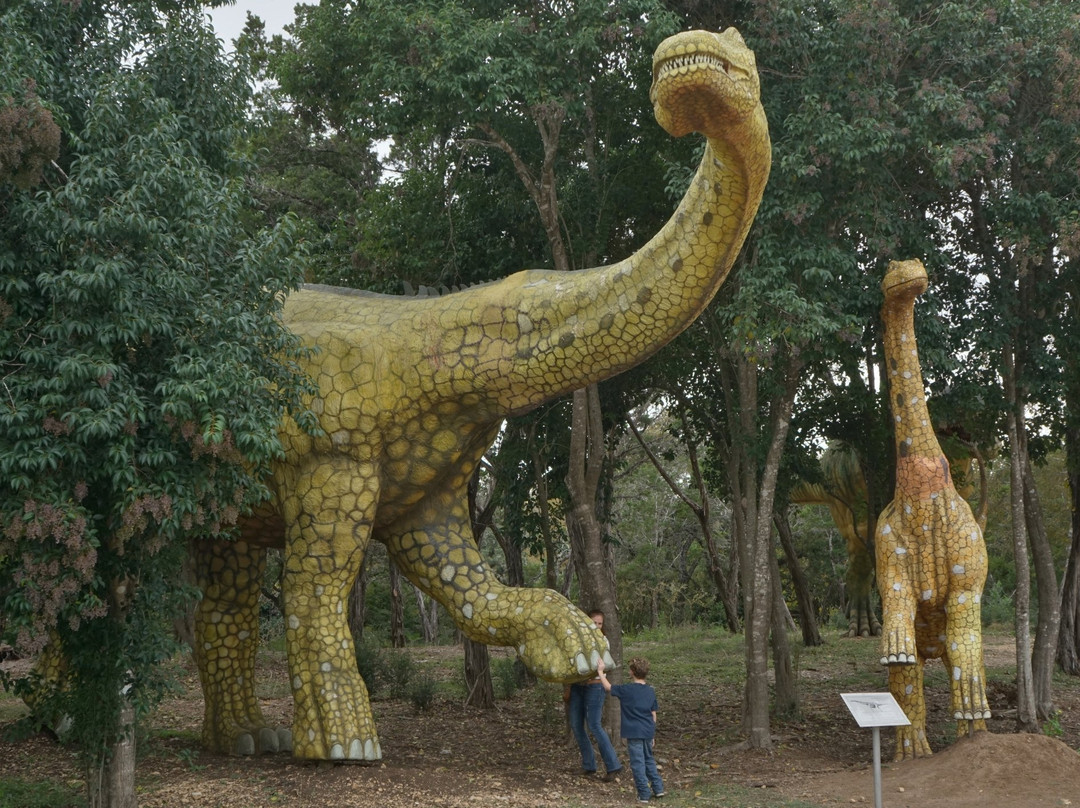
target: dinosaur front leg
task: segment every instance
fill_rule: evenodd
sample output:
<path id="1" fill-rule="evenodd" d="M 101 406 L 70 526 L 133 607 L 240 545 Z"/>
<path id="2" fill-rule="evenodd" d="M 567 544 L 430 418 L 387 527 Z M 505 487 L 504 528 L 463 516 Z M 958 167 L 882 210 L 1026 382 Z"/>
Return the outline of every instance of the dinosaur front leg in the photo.
<path id="1" fill-rule="evenodd" d="M 587 678 L 600 658 L 613 665 L 605 638 L 591 619 L 558 593 L 544 589 L 508 587 L 499 582 L 485 564 L 472 537 L 465 499 L 440 498 L 445 508 L 423 508 L 416 517 L 395 526 L 384 539 L 394 561 L 413 583 L 440 602 L 465 634 L 474 640 L 488 644 L 514 647 L 526 666 L 536 675 L 548 681 L 571 682 Z"/>
<path id="2" fill-rule="evenodd" d="M 875 543 L 878 585 L 882 606 L 882 664 L 914 664 L 917 657 L 914 620 L 917 602 L 913 578 L 913 561 L 897 519 L 895 523 L 886 517 L 893 511 L 891 505 L 879 520 Z"/>
<path id="3" fill-rule="evenodd" d="M 263 548 L 243 542 L 200 540 L 194 546 L 196 578 L 204 595 L 196 608 L 194 652 L 204 695 L 203 744 L 209 749 L 224 754 L 252 754 L 290 749 L 289 731 L 267 727 L 254 692 L 255 659 L 258 641 L 258 603 L 265 558 Z"/>
<path id="4" fill-rule="evenodd" d="M 295 757 L 320 760 L 380 760 L 381 752 L 365 684 L 357 671 L 354 645 L 347 621 L 347 600 L 369 540 L 378 491 L 377 479 L 372 468 L 343 459 L 311 460 L 308 472 L 299 474 L 282 500 L 286 527 L 285 567 L 283 581 L 286 624 L 285 638 L 294 703 L 293 740 Z"/>

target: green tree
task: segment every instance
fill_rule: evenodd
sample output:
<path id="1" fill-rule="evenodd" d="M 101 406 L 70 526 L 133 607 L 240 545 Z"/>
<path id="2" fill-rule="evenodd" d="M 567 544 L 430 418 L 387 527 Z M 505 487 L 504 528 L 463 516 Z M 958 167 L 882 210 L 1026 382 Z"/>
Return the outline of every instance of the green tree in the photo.
<path id="1" fill-rule="evenodd" d="M 41 713 L 67 716 L 86 767 L 90 806 L 134 806 L 134 721 L 162 696 L 167 685 L 157 664 L 176 652 L 170 621 L 193 593 L 180 582 L 188 538 L 223 534 L 249 506 L 265 497 L 262 475 L 280 451 L 275 429 L 287 407 L 303 419 L 298 402 L 307 385 L 295 370 L 297 343 L 277 319 L 282 296 L 298 282 L 299 268 L 289 220 L 270 230 L 246 232 L 243 166 L 232 153 L 247 98 L 247 79 L 227 62 L 204 22 L 200 3 L 16 3 L 6 4 L 0 20 L 0 126 L 12 125 L 29 146 L 0 162 L 0 523 L 0 593 L 5 637 L 22 653 L 40 653 L 48 641 L 63 652 L 59 678 L 35 694 Z"/>

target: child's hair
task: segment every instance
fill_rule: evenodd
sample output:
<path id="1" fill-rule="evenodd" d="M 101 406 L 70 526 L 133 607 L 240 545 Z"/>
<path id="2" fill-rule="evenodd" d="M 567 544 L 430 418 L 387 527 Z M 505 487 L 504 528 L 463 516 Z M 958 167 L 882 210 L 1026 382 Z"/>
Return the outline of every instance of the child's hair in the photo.
<path id="1" fill-rule="evenodd" d="M 648 675 L 650 668 L 648 660 L 640 657 L 630 659 L 628 664 L 631 673 L 635 678 L 642 679 L 646 679 Z"/>

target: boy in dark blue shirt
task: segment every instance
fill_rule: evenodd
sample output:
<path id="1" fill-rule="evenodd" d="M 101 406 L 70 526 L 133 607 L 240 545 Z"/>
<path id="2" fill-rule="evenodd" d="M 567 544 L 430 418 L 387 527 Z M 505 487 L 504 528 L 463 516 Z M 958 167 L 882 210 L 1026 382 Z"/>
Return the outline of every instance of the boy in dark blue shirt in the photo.
<path id="1" fill-rule="evenodd" d="M 651 796 L 660 797 L 664 796 L 664 786 L 656 765 L 652 750 L 655 733 L 656 714 L 658 707 L 654 689 L 645 681 L 649 671 L 649 662 L 643 658 L 633 658 L 628 663 L 632 681 L 628 684 L 612 685 L 605 676 L 603 659 L 598 661 L 597 674 L 605 690 L 620 700 L 621 714 L 621 735 L 626 741 L 631 770 L 640 803 L 648 803 Z"/>

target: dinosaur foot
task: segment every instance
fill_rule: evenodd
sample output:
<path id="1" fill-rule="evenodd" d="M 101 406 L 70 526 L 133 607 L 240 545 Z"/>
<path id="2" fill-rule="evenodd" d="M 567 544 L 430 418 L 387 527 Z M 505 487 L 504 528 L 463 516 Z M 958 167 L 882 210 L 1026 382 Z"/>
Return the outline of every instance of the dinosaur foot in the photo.
<path id="1" fill-rule="evenodd" d="M 883 633 L 882 640 L 882 651 L 881 664 L 885 665 L 902 664 L 914 664 L 918 661 L 915 643 L 912 637 L 913 631 L 901 629 Z"/>
<path id="2" fill-rule="evenodd" d="M 932 753 L 926 738 L 924 726 L 913 725 L 897 728 L 896 737 L 896 748 L 894 761 L 898 762 L 904 760 L 931 756 Z"/>
<path id="3" fill-rule="evenodd" d="M 535 598 L 537 602 L 519 606 L 521 619 L 520 640 L 516 647 L 517 653 L 529 670 L 544 680 L 558 682 L 573 682 L 588 678 L 595 671 L 599 660 L 603 659 L 606 666 L 613 667 L 615 663 L 610 654 L 607 640 L 592 620 L 559 594 L 548 590 L 533 590 L 535 596 L 527 590 L 519 590 L 519 597 Z"/>
<path id="4" fill-rule="evenodd" d="M 917 662 L 916 656 L 911 654 L 900 653 L 898 654 L 891 654 L 886 656 L 882 656 L 879 663 L 883 665 L 902 664 L 913 664 Z"/>
<path id="5" fill-rule="evenodd" d="M 204 745 L 208 750 L 227 755 L 248 756 L 292 751 L 292 732 L 286 728 L 266 726 L 260 722 L 245 722 L 204 727 L 203 740 Z"/>
<path id="6" fill-rule="evenodd" d="M 317 737 L 313 739 L 309 731 L 307 743 L 298 743 L 294 751 L 294 757 L 311 760 L 322 760 L 335 762 L 358 763 L 376 761 L 382 758 L 381 748 L 377 737 L 369 737 L 365 739 L 355 738 L 346 742 L 335 742 L 328 745 L 319 741 Z"/>
<path id="7" fill-rule="evenodd" d="M 952 681 L 950 682 L 951 704 L 954 719 L 961 721 L 978 721 L 985 727 L 984 720 L 990 717 L 990 711 L 986 696 L 981 668 L 977 671 L 972 669 L 974 665 L 960 664 L 952 667 Z"/>
<path id="8" fill-rule="evenodd" d="M 277 728 L 263 727 L 253 732 L 245 732 L 237 735 L 233 743 L 232 754 L 244 756 L 292 751 L 292 735 L 290 730 L 286 728 Z"/>

